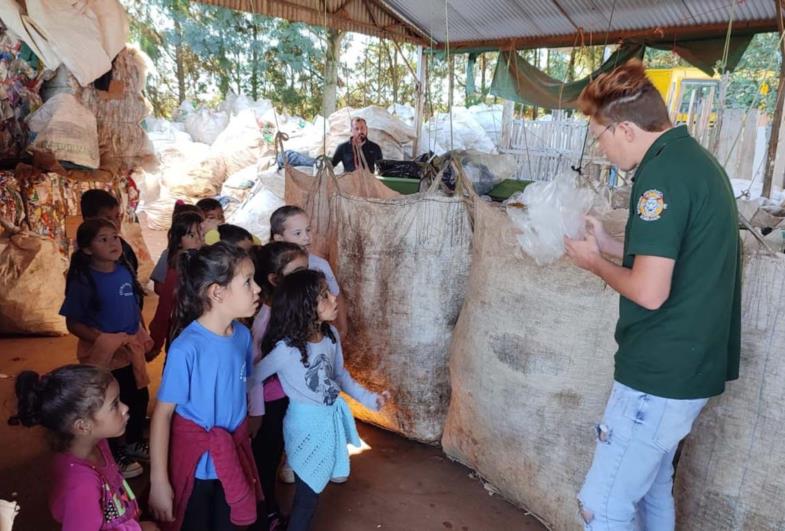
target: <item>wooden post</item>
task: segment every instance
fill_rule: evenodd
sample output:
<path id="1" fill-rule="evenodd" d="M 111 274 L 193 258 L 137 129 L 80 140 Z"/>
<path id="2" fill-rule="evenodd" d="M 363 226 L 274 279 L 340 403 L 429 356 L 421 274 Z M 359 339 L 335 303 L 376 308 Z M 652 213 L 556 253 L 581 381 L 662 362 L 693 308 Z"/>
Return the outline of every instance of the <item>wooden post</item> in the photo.
<path id="1" fill-rule="evenodd" d="M 779 139 L 780 128 L 783 117 L 783 105 L 785 102 L 785 43 L 782 43 L 780 52 L 782 56 L 781 60 L 774 117 L 771 126 L 771 131 L 768 148 L 763 182 L 762 197 L 770 197 L 776 156 Z M 782 15 L 783 16 L 781 0 L 775 0 L 777 21 L 780 35 L 781 37 L 784 31 Z"/>
<path id="2" fill-rule="evenodd" d="M 416 71 L 417 82 L 416 91 L 415 126 L 415 137 L 412 155 L 413 158 L 417 156 L 421 141 L 421 134 L 424 118 L 425 97 L 428 77 L 428 64 L 425 58 L 425 51 L 422 46 L 418 46 L 417 51 L 417 55 L 418 59 Z"/>

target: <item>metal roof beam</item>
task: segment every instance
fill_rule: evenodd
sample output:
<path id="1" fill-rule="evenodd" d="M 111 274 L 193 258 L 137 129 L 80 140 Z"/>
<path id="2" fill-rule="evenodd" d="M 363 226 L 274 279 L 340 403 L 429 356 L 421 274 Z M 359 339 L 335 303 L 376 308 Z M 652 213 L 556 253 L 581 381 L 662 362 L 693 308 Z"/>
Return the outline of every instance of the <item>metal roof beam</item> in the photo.
<path id="1" fill-rule="evenodd" d="M 727 22 L 719 23 L 688 26 L 661 27 L 644 30 L 617 30 L 608 32 L 607 44 L 614 44 L 620 41 L 639 40 L 647 39 L 662 41 L 670 41 L 725 37 L 728 27 Z M 562 35 L 519 37 L 470 41 L 458 41 L 450 43 L 450 51 L 459 53 L 463 49 L 516 49 L 572 47 L 580 33 Z M 756 21 L 734 21 L 733 26 L 733 35 L 739 35 L 778 31 L 776 20 L 758 20 Z M 439 49 L 446 49 L 446 43 L 439 43 L 433 47 Z M 588 38 L 591 34 L 584 33 Z M 604 38 L 606 32 L 601 32 Z"/>

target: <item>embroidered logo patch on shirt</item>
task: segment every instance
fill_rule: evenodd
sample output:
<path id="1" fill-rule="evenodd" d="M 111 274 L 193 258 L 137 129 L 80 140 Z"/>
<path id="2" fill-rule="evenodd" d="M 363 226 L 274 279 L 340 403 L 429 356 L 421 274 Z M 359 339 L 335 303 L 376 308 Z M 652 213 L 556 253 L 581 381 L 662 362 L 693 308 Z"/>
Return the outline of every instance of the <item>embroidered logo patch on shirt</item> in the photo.
<path id="1" fill-rule="evenodd" d="M 660 219 L 663 212 L 669 206 L 664 201 L 663 193 L 655 189 L 651 189 L 643 193 L 638 202 L 638 206 L 637 207 L 640 218 L 645 221 L 654 221 Z"/>

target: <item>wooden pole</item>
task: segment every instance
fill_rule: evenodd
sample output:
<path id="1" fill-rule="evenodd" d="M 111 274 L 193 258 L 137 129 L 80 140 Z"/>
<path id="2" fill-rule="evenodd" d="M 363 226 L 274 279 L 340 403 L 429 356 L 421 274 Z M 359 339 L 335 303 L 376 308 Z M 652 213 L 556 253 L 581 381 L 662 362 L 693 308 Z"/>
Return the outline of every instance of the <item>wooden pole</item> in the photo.
<path id="1" fill-rule="evenodd" d="M 774 115 L 771 127 L 771 131 L 768 148 L 764 176 L 762 192 L 763 197 L 770 197 L 775 163 L 781 125 L 783 117 L 783 105 L 785 102 L 785 43 L 783 43 L 780 48 L 781 59 L 776 102 Z M 780 37 L 785 29 L 783 26 L 783 18 L 782 4 L 781 0 L 775 0 L 777 21 Z"/>
<path id="2" fill-rule="evenodd" d="M 421 141 L 421 133 L 424 120 L 424 116 L 425 98 L 428 74 L 427 63 L 425 56 L 425 49 L 421 45 L 417 48 L 416 87 L 415 131 L 415 140 L 414 140 L 412 157 L 417 157 Z"/>

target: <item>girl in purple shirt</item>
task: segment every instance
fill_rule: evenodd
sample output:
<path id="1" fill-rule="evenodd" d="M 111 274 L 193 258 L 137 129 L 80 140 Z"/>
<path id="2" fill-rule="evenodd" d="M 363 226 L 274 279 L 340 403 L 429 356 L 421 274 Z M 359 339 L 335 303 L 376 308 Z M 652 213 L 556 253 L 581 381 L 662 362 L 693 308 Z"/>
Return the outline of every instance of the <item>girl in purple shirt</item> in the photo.
<path id="1" fill-rule="evenodd" d="M 127 406 L 120 401 L 118 384 L 109 371 L 89 365 L 67 365 L 41 377 L 33 371 L 24 371 L 17 378 L 18 419 L 25 426 L 41 425 L 49 430 L 57 453 L 53 461 L 50 509 L 55 520 L 61 524 L 63 531 L 91 531 L 108 530 L 131 531 L 153 531 L 159 528 L 151 522 L 139 522 L 139 508 L 134 494 L 122 476 L 108 446 L 107 438 L 122 436 L 129 418 Z"/>

